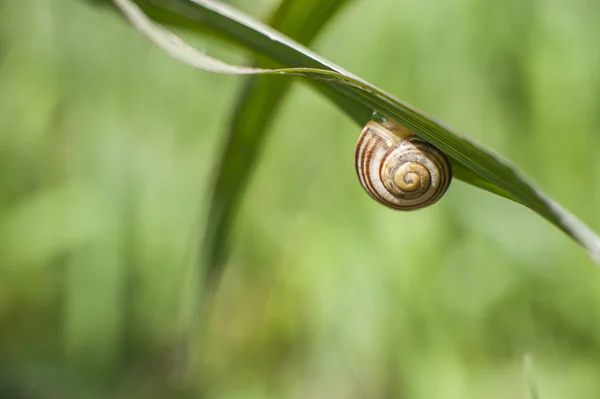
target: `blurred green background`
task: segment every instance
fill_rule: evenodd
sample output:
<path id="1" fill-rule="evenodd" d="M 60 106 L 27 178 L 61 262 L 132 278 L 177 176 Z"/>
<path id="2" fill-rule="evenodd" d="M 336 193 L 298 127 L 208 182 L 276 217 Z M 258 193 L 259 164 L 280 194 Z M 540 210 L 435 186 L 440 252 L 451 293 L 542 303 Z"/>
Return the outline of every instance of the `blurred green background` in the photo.
<path id="1" fill-rule="evenodd" d="M 600 281 L 597 270 L 581 248 L 548 223 L 525 208 L 457 181 L 438 205 L 416 212 L 398 213 L 378 205 L 362 191 L 353 169 L 353 151 L 360 129 L 311 89 L 296 84 L 277 118 L 235 224 L 232 249 L 223 279 L 200 330 L 190 333 L 188 316 L 197 298 L 193 276 L 216 161 L 243 78 L 209 74 L 180 65 L 160 52 L 110 11 L 75 0 L 3 0 L 0 7 L 0 398 L 384 398 L 528 398 L 523 359 L 529 353 L 533 363 L 531 375 L 543 398 L 600 398 Z M 510 159 L 552 197 L 600 232 L 600 47 L 600 2 L 592 0 L 557 1 L 525 0 L 355 0 L 336 17 L 313 46 L 319 53 L 452 126 Z M 247 62 L 243 54 L 203 37 L 197 47 L 230 61 Z M 179 376 L 181 339 L 190 339 L 195 373 L 189 381 Z M 269 0 L 238 0 L 235 5 L 263 20 L 275 4 Z"/>

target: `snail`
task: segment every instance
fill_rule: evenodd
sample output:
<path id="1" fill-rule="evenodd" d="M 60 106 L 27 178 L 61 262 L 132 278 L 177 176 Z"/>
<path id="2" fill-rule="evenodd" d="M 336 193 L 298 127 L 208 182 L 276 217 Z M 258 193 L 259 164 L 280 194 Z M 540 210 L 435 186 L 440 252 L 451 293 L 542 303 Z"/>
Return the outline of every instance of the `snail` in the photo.
<path id="1" fill-rule="evenodd" d="M 452 177 L 451 165 L 447 157 L 438 149 L 417 136 L 411 131 L 389 119 L 380 118 L 368 122 L 360 135 L 355 152 L 355 166 L 361 184 L 370 196 L 380 203 L 391 208 L 401 210 L 411 210 L 423 208 L 432 204 L 439 200 L 449 187 Z"/>

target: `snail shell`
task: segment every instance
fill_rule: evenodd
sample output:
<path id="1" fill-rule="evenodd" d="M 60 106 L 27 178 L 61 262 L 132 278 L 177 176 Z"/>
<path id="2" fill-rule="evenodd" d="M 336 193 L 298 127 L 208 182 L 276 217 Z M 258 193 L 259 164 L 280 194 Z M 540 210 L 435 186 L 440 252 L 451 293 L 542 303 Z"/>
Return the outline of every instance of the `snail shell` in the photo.
<path id="1" fill-rule="evenodd" d="M 360 135 L 355 152 L 355 166 L 361 184 L 368 194 L 383 205 L 400 210 L 410 210 L 422 208 L 435 203 L 446 191 L 451 181 L 452 175 L 450 162 L 440 150 L 423 140 L 410 131 L 390 120 L 386 120 L 380 123 L 375 121 L 368 122 Z"/>

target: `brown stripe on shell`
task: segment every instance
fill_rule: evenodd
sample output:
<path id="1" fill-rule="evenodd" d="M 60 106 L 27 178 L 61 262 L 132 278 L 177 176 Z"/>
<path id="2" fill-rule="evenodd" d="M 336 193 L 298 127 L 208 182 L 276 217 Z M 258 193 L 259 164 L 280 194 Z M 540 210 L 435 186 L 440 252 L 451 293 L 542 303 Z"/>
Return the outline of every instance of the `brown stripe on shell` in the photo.
<path id="1" fill-rule="evenodd" d="M 365 183 L 365 181 L 362 175 L 362 171 L 363 169 L 360 164 L 362 159 L 362 151 L 361 151 L 366 135 L 368 128 L 365 128 L 361 134 L 357 143 L 355 151 L 355 167 L 360 181 L 362 186 L 364 187 Z"/>
<path id="2" fill-rule="evenodd" d="M 381 203 L 386 203 L 384 198 L 380 196 L 374 186 L 370 176 L 371 168 L 371 159 L 380 141 L 380 139 L 373 135 L 367 127 L 362 133 L 356 148 L 355 163 L 361 184 L 367 193 L 376 200 Z"/>

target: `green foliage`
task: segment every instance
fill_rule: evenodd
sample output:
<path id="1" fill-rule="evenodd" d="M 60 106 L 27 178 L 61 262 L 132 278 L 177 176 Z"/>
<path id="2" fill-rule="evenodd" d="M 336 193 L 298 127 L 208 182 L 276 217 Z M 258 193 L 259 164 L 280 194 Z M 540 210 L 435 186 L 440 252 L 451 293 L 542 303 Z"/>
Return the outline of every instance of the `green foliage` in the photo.
<path id="1" fill-rule="evenodd" d="M 532 374 L 542 398 L 598 398 L 600 303 L 597 271 L 580 248 L 524 207 L 457 181 L 438 205 L 415 213 L 395 213 L 375 204 L 358 185 L 351 161 L 359 128 L 319 95 L 297 84 L 282 102 L 232 228 L 231 253 L 197 352 L 190 354 L 197 367 L 190 383 L 183 383 L 176 372 L 182 308 L 195 298 L 186 288 L 216 177 L 214 173 L 242 79 L 199 72 L 166 58 L 106 7 L 90 7 L 87 1 L 10 0 L 0 3 L 0 379 L 0 397 L 15 398 L 294 398 L 298 397 L 391 398 L 526 398 L 531 390 L 523 376 L 523 353 L 531 353 L 536 364 Z M 600 226 L 597 101 L 599 78 L 597 5 L 566 2 L 540 5 L 535 1 L 447 0 L 359 1 L 344 9 L 312 48 L 436 116 L 513 160 L 546 191 L 598 230 Z M 213 34 L 207 30 L 200 45 L 207 53 L 240 65 L 246 61 Z M 267 2 L 236 1 L 257 17 L 264 16 Z"/>

